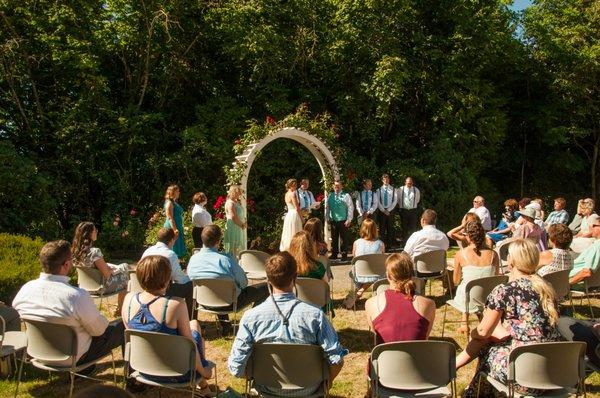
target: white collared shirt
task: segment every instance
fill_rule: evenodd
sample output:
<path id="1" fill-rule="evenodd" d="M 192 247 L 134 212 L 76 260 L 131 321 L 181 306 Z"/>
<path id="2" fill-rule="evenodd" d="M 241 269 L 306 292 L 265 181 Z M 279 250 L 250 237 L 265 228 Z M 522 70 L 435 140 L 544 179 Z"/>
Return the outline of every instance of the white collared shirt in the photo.
<path id="1" fill-rule="evenodd" d="M 188 283 L 190 280 L 187 274 L 184 273 L 180 266 L 177 254 L 172 250 L 168 246 L 162 242 L 157 242 L 155 245 L 150 247 L 145 250 L 141 258 L 142 259 L 148 256 L 153 255 L 159 255 L 164 257 L 168 259 L 171 265 L 171 278 L 175 283 L 182 284 Z"/>
<path id="2" fill-rule="evenodd" d="M 445 233 L 436 229 L 435 225 L 425 225 L 422 229 L 413 233 L 408 239 L 404 248 L 404 251 L 414 259 L 418 255 L 437 250 L 447 250 L 449 246 L 449 242 Z"/>
<path id="3" fill-rule="evenodd" d="M 481 206 L 477 208 L 472 207 L 469 211 L 469 212 L 473 212 L 477 214 L 480 219 L 480 220 L 485 231 L 488 231 L 492 229 L 491 226 L 491 216 L 489 211 L 485 206 Z"/>
<path id="4" fill-rule="evenodd" d="M 77 350 L 76 361 L 89 350 L 92 336 L 99 336 L 104 333 L 109 323 L 107 319 L 99 312 L 91 297 L 85 290 L 69 285 L 69 278 L 65 276 L 41 273 L 39 278 L 28 282 L 22 286 L 13 301 L 13 306 L 22 318 L 26 318 L 71 326 L 77 334 Z M 61 365 L 70 365 L 70 361 L 59 361 L 52 364 Z"/>
<path id="5" fill-rule="evenodd" d="M 397 203 L 397 198 L 396 191 L 393 186 L 389 185 L 385 186 L 383 185 L 377 190 L 378 200 L 378 209 L 381 211 L 387 210 L 388 211 L 392 211 L 396 207 Z M 387 206 L 385 206 L 385 195 L 387 191 Z"/>
<path id="6" fill-rule="evenodd" d="M 192 210 L 192 227 L 202 228 L 212 224 L 212 218 L 209 212 L 202 206 L 198 204 L 195 204 Z"/>
<path id="7" fill-rule="evenodd" d="M 398 201 L 400 208 L 405 209 L 416 209 L 420 201 L 420 193 L 419 189 L 414 186 L 410 187 L 410 188 L 405 185 L 398 189 Z"/>
<path id="8" fill-rule="evenodd" d="M 377 193 L 370 190 L 363 190 L 357 193 L 356 206 L 358 213 L 361 217 L 366 213 L 372 215 L 377 209 L 379 201 Z"/>

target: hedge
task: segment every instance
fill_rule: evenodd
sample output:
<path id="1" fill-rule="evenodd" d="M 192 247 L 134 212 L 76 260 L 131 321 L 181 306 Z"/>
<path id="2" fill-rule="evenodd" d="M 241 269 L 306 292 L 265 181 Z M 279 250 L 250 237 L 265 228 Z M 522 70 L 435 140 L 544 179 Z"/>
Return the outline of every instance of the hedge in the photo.
<path id="1" fill-rule="evenodd" d="M 28 237 L 20 235 L 13 235 L 5 233 L 0 233 L 0 300 L 10 304 L 17 292 L 23 284 L 30 280 L 37 278 L 41 270 L 39 259 L 39 253 L 45 242 L 41 238 L 32 239 Z"/>

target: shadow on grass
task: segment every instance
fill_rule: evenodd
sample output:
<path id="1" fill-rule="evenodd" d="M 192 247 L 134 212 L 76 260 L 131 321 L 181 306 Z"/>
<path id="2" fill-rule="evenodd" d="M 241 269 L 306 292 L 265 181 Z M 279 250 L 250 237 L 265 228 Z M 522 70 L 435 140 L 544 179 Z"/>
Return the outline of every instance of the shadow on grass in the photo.
<path id="1" fill-rule="evenodd" d="M 373 347 L 373 333 L 367 330 L 358 329 L 350 328 L 345 328 L 337 331 L 341 344 L 351 352 L 354 353 L 359 352 L 363 352 L 370 353 Z"/>

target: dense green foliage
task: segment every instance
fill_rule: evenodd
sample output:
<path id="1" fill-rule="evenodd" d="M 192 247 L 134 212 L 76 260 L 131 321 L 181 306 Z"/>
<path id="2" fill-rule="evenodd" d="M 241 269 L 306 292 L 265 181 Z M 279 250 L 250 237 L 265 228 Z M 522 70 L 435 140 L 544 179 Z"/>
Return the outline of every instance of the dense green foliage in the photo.
<path id="1" fill-rule="evenodd" d="M 0 229 L 47 237 L 68 236 L 78 221 L 88 218 L 103 226 L 107 246 L 128 249 L 143 241 L 143 228 L 161 202 L 167 183 L 178 183 L 182 189 L 182 204 L 189 207 L 191 195 L 201 188 L 212 201 L 225 192 L 223 166 L 233 161 L 235 140 L 244 135 L 249 120 L 282 119 L 304 103 L 314 116 L 330 113 L 344 175 L 352 187 L 364 176 L 376 177 L 388 170 L 397 182 L 410 173 L 423 191 L 424 204 L 439 209 L 442 227 L 457 222 L 475 193 L 483 193 L 493 211 L 504 197 L 564 195 L 573 208 L 577 196 L 598 196 L 598 154 L 599 0 L 538 0 L 524 17 L 511 12 L 502 0 L 461 1 L 375 0 L 230 0 L 221 2 L 136 0 L 73 0 L 54 2 L 43 0 L 0 0 L 0 157 L 2 161 L 0 197 L 4 211 L 0 219 Z M 307 151 L 285 142 L 275 142 L 256 163 L 249 190 L 258 207 L 250 238 L 275 230 L 282 210 L 282 183 L 288 176 L 310 176 L 316 192 L 320 176 Z M 112 228 L 117 215 L 123 222 Z"/>
<path id="2" fill-rule="evenodd" d="M 41 239 L 37 238 L 34 240 L 28 237 L 17 235 L 12 235 L 4 233 L 0 233 L 0 300 L 6 303 L 10 303 L 21 286 L 28 281 L 36 278 L 42 270 L 38 259 L 39 253 L 44 243 Z"/>

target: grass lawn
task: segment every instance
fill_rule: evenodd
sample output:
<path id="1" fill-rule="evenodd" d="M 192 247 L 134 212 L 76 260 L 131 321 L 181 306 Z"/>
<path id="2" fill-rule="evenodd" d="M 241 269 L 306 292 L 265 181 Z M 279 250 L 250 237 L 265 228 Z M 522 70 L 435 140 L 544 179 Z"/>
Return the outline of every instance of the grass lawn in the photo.
<path id="1" fill-rule="evenodd" d="M 342 289 L 343 281 L 334 286 L 334 298 L 336 302 L 336 316 L 333 322 L 342 343 L 350 352 L 345 361 L 345 366 L 334 383 L 331 393 L 332 397 L 364 397 L 367 391 L 366 370 L 368 356 L 373 346 L 373 339 L 366 322 L 364 308 L 364 300 L 360 301 L 356 313 L 339 307 L 347 291 Z M 20 388 L 20 397 L 62 397 L 68 394 L 68 379 L 65 374 L 53 375 L 49 380 L 47 373 L 35 370 L 27 364 L 24 369 L 23 383 Z M 212 318 L 202 317 L 207 326 L 207 357 L 218 364 L 219 385 L 221 389 L 230 386 L 242 393 L 244 388 L 244 380 L 231 377 L 226 368 L 226 363 L 232 343 L 232 338 L 221 338 L 217 336 Z M 440 339 L 442 327 L 443 303 L 446 297 L 436 297 L 442 293 L 441 282 L 435 281 L 433 291 L 438 307 L 435 324 L 431 335 L 433 340 Z M 458 324 L 447 324 L 444 340 L 455 343 L 458 349 L 465 346 L 467 338 L 454 332 Z M 458 389 L 460 394 L 473 376 L 476 362 L 458 371 Z M 586 380 L 588 395 L 600 397 L 600 375 L 594 374 Z M 15 384 L 10 380 L 1 380 L 0 385 L 0 397 L 13 397 Z M 97 374 L 108 382 L 112 381 L 112 372 L 110 368 L 110 358 L 102 363 Z M 187 394 L 163 390 L 162 397 L 187 397 Z M 586 305 L 576 306 L 576 311 L 583 317 L 589 317 L 589 311 Z M 95 382 L 81 379 L 76 382 L 75 391 Z M 122 366 L 121 353 L 116 351 L 118 375 L 122 375 Z M 156 391 L 150 389 L 146 392 L 136 395 L 142 397 L 156 397 Z M 448 310 L 448 319 L 459 320 L 459 315 L 455 310 Z M 593 300 L 596 313 L 600 313 L 600 300 Z M 476 319 L 472 318 L 472 326 L 476 325 Z"/>

